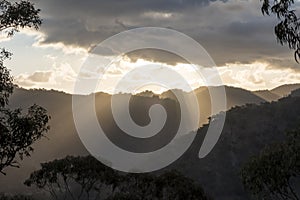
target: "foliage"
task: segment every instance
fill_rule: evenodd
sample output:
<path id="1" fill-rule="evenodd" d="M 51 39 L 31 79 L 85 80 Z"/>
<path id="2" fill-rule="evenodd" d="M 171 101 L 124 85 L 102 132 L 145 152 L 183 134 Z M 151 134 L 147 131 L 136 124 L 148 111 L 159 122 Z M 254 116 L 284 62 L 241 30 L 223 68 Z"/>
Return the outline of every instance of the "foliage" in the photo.
<path id="1" fill-rule="evenodd" d="M 12 110 L 5 108 L 0 108 L 1 112 L 0 121 L 0 172 L 4 174 L 3 169 L 8 166 L 15 167 L 19 167 L 16 157 L 17 156 L 22 160 L 24 156 L 30 156 L 30 154 L 33 150 L 32 144 L 36 141 L 40 139 L 49 129 L 48 123 L 49 119 L 45 109 L 36 105 L 32 105 L 28 110 L 27 114 L 23 115 L 20 109 Z"/>
<path id="2" fill-rule="evenodd" d="M 29 196 L 20 195 L 8 196 L 10 195 L 0 194 L 0 200 L 33 200 L 33 198 Z"/>
<path id="3" fill-rule="evenodd" d="M 10 95 L 13 91 L 13 82 L 12 84 L 13 79 L 10 75 L 9 71 L 3 64 L 3 62 L 11 57 L 11 53 L 7 51 L 4 49 L 2 49 L 0 53 L 0 107 L 4 107 L 7 103 L 8 105 L 8 99 Z"/>
<path id="4" fill-rule="evenodd" d="M 292 9 L 292 4 L 294 4 L 294 0 L 274 0 L 272 5 L 271 6 L 270 0 L 263 0 L 262 11 L 263 14 L 267 14 L 268 15 L 271 13 L 275 14 L 280 21 L 275 27 L 275 32 L 277 39 L 280 43 L 282 45 L 288 44 L 289 48 L 295 50 L 295 59 L 298 63 L 298 59 L 300 56 L 300 23 L 299 19 L 295 13 L 295 10 Z"/>
<path id="5" fill-rule="evenodd" d="M 0 0 L 0 8 L 1 12 L 0 17 L 0 31 L 7 30 L 9 36 L 12 36 L 14 33 L 19 31 L 19 29 L 27 27 L 31 28 L 32 27 L 36 29 L 38 29 L 42 22 L 42 21 L 39 16 L 40 9 L 36 9 L 32 3 L 28 1 L 24 1 L 24 0 L 17 2 L 12 2 L 5 0 Z"/>
<path id="6" fill-rule="evenodd" d="M 171 172 L 166 172 L 158 176 L 149 175 L 145 174 L 129 174 L 124 177 L 123 182 L 119 187 L 120 192 L 112 195 L 109 199 L 134 199 L 141 200 L 145 199 L 149 200 L 156 199 L 175 199 L 200 200 L 204 200 L 209 199 L 204 192 L 203 189 L 192 180 L 182 175 L 176 171 L 169 171 Z"/>
<path id="7" fill-rule="evenodd" d="M 65 199 L 69 198 L 76 199 L 101 199 L 113 200 L 129 199 L 134 200 L 149 199 L 208 199 L 200 186 L 196 185 L 193 181 L 181 175 L 177 172 L 168 172 L 158 176 L 146 174 L 121 174 L 106 166 L 91 156 L 83 157 L 78 157 L 68 156 L 63 159 L 41 164 L 42 168 L 40 170 L 33 172 L 30 176 L 30 178 L 25 181 L 25 185 L 29 186 L 33 185 L 50 193 L 54 199 Z"/>
<path id="8" fill-rule="evenodd" d="M 119 181 L 119 177 L 115 171 L 108 167 L 102 164 L 97 160 L 91 156 L 83 157 L 79 157 L 67 156 L 66 158 L 59 160 L 55 160 L 51 162 L 41 164 L 41 169 L 32 173 L 29 179 L 25 181 L 24 185 L 30 186 L 35 185 L 37 188 L 42 189 L 48 192 L 56 199 L 65 199 L 70 196 L 73 199 L 89 198 L 92 193 L 98 195 L 100 191 L 102 184 L 115 186 Z M 73 190 L 72 187 L 80 187 L 80 190 Z"/>
<path id="9" fill-rule="evenodd" d="M 243 168 L 241 172 L 241 175 L 245 188 L 249 190 L 253 195 L 259 199 L 300 199 L 295 189 L 298 182 L 299 184 L 300 168 L 300 129 L 287 133 L 287 141 L 271 145 L 262 151 L 260 155 L 251 159 Z"/>
<path id="10" fill-rule="evenodd" d="M 27 113 L 23 113 L 21 109 L 14 110 L 7 108 L 9 101 L 9 97 L 13 92 L 14 85 L 13 84 L 13 79 L 8 69 L 4 65 L 4 61 L 10 58 L 12 54 L 4 49 L 1 49 L 0 56 L 0 173 L 5 174 L 3 171 L 5 167 L 20 167 L 17 161 L 17 157 L 22 160 L 24 156 L 29 156 L 33 150 L 32 144 L 43 136 L 49 129 L 48 122 L 50 118 L 47 114 L 46 110 L 40 106 L 34 105 L 29 108 Z M 11 3 L 11 2 L 4 0 L 0 0 L 0 31 L 8 31 L 8 35 L 11 36 L 21 28 L 32 27 L 38 29 L 41 23 L 41 20 L 38 15 L 40 11 L 39 9 L 35 9 L 33 4 L 28 1 L 23 1 Z"/>

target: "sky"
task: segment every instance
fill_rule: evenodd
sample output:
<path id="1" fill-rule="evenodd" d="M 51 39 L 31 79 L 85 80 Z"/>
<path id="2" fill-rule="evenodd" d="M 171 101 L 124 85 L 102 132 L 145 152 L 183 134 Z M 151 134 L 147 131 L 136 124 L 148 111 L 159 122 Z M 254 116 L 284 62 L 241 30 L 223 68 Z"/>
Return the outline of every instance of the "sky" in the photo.
<path id="1" fill-rule="evenodd" d="M 32 0 L 37 8 L 41 9 L 42 26 L 38 31 L 26 29 L 17 34 L 12 38 L 0 37 L 0 45 L 13 53 L 12 59 L 6 62 L 6 66 L 11 70 L 15 83 L 24 88 L 40 88 L 60 90 L 69 93 L 74 93 L 74 85 L 81 69 L 86 60 L 90 55 L 94 47 L 106 39 L 123 31 L 144 27 L 163 27 L 181 32 L 192 38 L 202 45 L 214 61 L 217 69 L 222 80 L 223 84 L 253 90 L 271 89 L 280 85 L 300 82 L 300 67 L 293 58 L 293 51 L 277 43 L 273 30 L 278 21 L 275 16 L 263 16 L 261 12 L 261 2 L 257 0 L 144 0 L 63 0 Z M 147 65 L 157 65 L 146 74 L 142 72 L 126 78 L 125 84 L 143 84 L 158 74 L 165 76 L 167 81 L 175 88 L 186 89 L 181 83 L 168 76 L 167 68 L 177 71 L 187 80 L 192 88 L 196 88 L 204 84 L 193 70 L 192 65 L 179 57 L 164 52 L 151 50 L 133 52 L 119 57 L 107 72 L 98 71 L 96 76 L 102 77 L 100 90 L 114 94 L 116 85 L 129 72 L 137 67 Z M 161 92 L 167 88 L 152 85 L 148 87 L 156 92 Z M 147 88 L 142 85 L 139 90 Z M 299 7 L 296 2 L 295 9 Z"/>

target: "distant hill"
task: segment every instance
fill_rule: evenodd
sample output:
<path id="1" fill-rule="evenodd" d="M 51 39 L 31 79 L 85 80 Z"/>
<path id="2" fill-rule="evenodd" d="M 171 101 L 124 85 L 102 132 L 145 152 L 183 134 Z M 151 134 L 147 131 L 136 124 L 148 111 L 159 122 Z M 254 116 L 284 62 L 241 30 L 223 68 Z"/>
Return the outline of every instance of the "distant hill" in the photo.
<path id="1" fill-rule="evenodd" d="M 265 102 L 265 100 L 252 93 L 253 92 L 244 89 L 227 86 L 224 86 L 226 92 L 227 100 L 227 109 L 239 105 L 243 105 L 247 103 L 253 103 L 257 104 L 260 103 Z M 194 92 L 198 98 L 198 102 L 210 102 L 209 90 L 210 91 L 217 90 L 221 87 L 219 86 L 215 86 L 211 87 L 201 87 L 197 89 L 194 90 Z M 159 96 L 162 98 L 174 98 L 172 91 L 168 91 L 163 93 Z"/>
<path id="2" fill-rule="evenodd" d="M 228 112 L 228 117 L 222 137 L 215 149 L 207 158 L 200 160 L 196 157 L 201 144 L 202 130 L 205 130 L 206 126 L 200 130 L 192 148 L 176 164 L 177 168 L 183 171 L 197 180 L 214 196 L 219 197 L 220 195 L 231 196 L 235 194 L 243 193 L 241 186 L 234 174 L 240 163 L 246 159 L 251 154 L 257 153 L 264 143 L 264 141 L 269 142 L 276 139 L 273 134 L 272 130 L 281 134 L 284 129 L 288 127 L 293 127 L 293 123 L 297 118 L 294 113 L 299 113 L 298 108 L 299 102 L 294 99 L 285 99 L 277 103 L 266 104 L 264 100 L 251 92 L 243 89 L 230 87 L 226 87 L 227 97 L 227 108 L 232 110 Z M 0 192 L 33 192 L 22 184 L 32 171 L 38 169 L 40 163 L 69 155 L 87 155 L 88 153 L 82 144 L 75 129 L 72 113 L 72 96 L 63 92 L 40 90 L 28 90 L 17 88 L 10 99 L 10 106 L 26 108 L 34 103 L 42 106 L 46 108 L 51 116 L 51 129 L 48 135 L 49 140 L 45 138 L 35 144 L 35 151 L 30 158 L 26 158 L 21 163 L 21 169 L 10 168 L 6 170 L 8 175 L 0 177 Z M 167 134 L 175 130 L 178 123 L 178 106 L 169 91 L 157 96 L 147 92 L 132 96 L 131 105 L 132 118 L 140 125 L 146 125 L 149 121 L 148 110 L 150 106 L 157 103 L 163 105 L 171 117 L 163 131 Z M 120 140 L 117 133 L 120 132 L 112 120 L 109 107 L 110 103 L 111 95 L 104 93 L 96 93 L 96 109 L 98 118 L 101 123 L 106 124 L 105 127 L 111 134 L 112 139 Z M 202 116 L 199 126 L 207 122 L 207 119 L 210 115 L 210 103 L 208 89 L 204 87 L 194 90 L 201 103 L 200 108 Z M 169 140 L 162 138 L 157 143 L 149 143 L 148 146 L 156 145 L 158 147 Z M 232 176 L 232 185 L 226 183 L 226 181 L 230 181 L 228 176 Z M 247 104 L 260 104 L 263 103 L 262 107 L 253 105 L 244 106 Z M 122 98 L 129 94 L 120 94 L 117 98 Z M 262 131 L 269 131 L 265 137 Z M 291 103 L 289 108 L 284 102 Z M 292 112 L 288 111 L 293 108 Z M 226 187 L 228 190 L 224 191 Z"/>
<path id="3" fill-rule="evenodd" d="M 283 85 L 270 90 L 264 90 L 252 91 L 252 93 L 268 102 L 275 101 L 279 100 L 280 98 L 285 97 L 291 94 L 291 92 L 295 90 L 300 88 L 300 84 L 285 84 L 287 85 Z"/>
<path id="4" fill-rule="evenodd" d="M 274 101 L 276 101 L 282 97 L 268 90 L 261 90 L 259 91 L 254 91 L 253 93 L 259 97 L 269 102 Z"/>
<path id="5" fill-rule="evenodd" d="M 248 103 L 259 104 L 267 101 L 262 98 L 245 89 L 237 88 L 233 87 L 225 86 L 225 90 L 227 99 L 227 109 L 229 109 L 235 106 L 238 106 L 248 104 Z M 213 92 L 214 90 L 217 91 L 220 89 L 220 86 L 217 86 L 213 87 L 201 87 L 199 88 L 194 90 L 194 92 L 198 100 L 198 102 L 201 102 L 199 106 L 200 118 L 200 122 L 199 126 L 200 126 L 204 123 L 202 122 L 207 122 L 207 118 L 212 115 L 211 114 L 211 101 L 209 91 Z M 159 98 L 167 98 L 176 99 L 173 94 L 172 91 L 168 91 L 161 94 Z M 220 109 L 219 112 L 221 111 Z"/>
<path id="6" fill-rule="evenodd" d="M 275 88 L 271 90 L 270 91 L 275 94 L 281 97 L 284 97 L 289 95 L 292 91 L 300 88 L 300 84 L 286 84 L 288 85 L 283 85 Z"/>

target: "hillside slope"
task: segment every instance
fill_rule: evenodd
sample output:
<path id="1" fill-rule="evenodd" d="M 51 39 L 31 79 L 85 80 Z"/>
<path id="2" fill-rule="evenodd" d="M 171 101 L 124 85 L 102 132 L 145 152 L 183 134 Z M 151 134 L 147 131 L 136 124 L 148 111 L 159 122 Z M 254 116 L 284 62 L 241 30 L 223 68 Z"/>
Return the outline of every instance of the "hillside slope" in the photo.
<path id="1" fill-rule="evenodd" d="M 245 192 L 238 174 L 241 166 L 253 155 L 257 155 L 264 146 L 273 142 L 283 140 L 285 136 L 284 132 L 300 126 L 300 97 L 293 97 L 289 96 L 278 101 L 279 102 L 266 103 L 259 105 L 250 104 L 246 106 L 236 107 L 227 112 L 225 125 L 219 140 L 212 152 L 206 157 L 202 159 L 197 158 L 205 133 L 206 135 L 207 125 L 199 129 L 196 138 L 188 151 L 178 160 L 169 168 L 180 169 L 183 173 L 193 178 L 201 184 L 205 190 L 215 198 L 219 200 L 244 199 L 249 199 L 246 190 Z"/>
<path id="2" fill-rule="evenodd" d="M 48 135 L 48 139 L 44 138 L 35 144 L 35 151 L 30 158 L 26 158 L 21 163 L 21 169 L 10 168 L 6 170 L 8 175 L 0 178 L 0 192 L 16 192 L 31 191 L 22 184 L 31 172 L 39 168 L 39 163 L 52 160 L 56 158 L 61 158 L 67 155 L 88 155 L 87 151 L 81 143 L 77 134 L 73 121 L 71 104 L 72 96 L 61 92 L 53 91 L 16 89 L 10 100 L 10 106 L 26 108 L 34 103 L 41 105 L 47 109 L 52 118 L 50 123 L 51 129 Z M 157 103 L 164 104 L 174 117 L 175 121 L 170 122 L 171 126 L 166 127 L 165 131 L 168 132 L 176 127 L 176 109 L 172 100 L 165 99 L 161 99 L 157 97 L 148 97 L 138 96 L 133 98 L 132 103 L 133 117 L 140 125 L 147 124 L 149 119 L 147 109 L 151 105 Z M 248 103 L 261 103 L 263 100 L 247 91 L 241 89 L 227 87 L 227 99 L 229 107 L 244 105 Z M 107 112 L 108 105 L 111 96 L 104 93 L 98 93 L 96 96 L 96 106 L 99 119 L 101 120 L 101 114 Z M 207 90 L 205 88 L 198 91 L 197 96 L 202 99 L 201 102 L 204 102 L 203 107 L 209 106 L 205 100 L 209 99 Z M 214 191 L 214 187 L 209 187 L 209 183 L 206 183 L 203 177 L 201 183 L 205 183 L 210 192 Z M 201 164 L 203 168 L 191 169 L 201 172 L 210 165 Z M 167 142 L 167 140 L 161 140 L 154 145 L 160 146 L 163 143 Z M 115 133 L 115 127 L 108 127 L 111 133 Z M 207 119 L 209 112 L 203 115 L 203 119 Z M 199 160 L 187 161 L 192 163 Z M 187 168 L 181 167 L 179 169 L 185 170 Z M 196 145 L 197 149 L 201 145 Z M 193 177 L 199 177 L 197 174 Z M 213 155 L 208 158 L 212 159 Z M 228 152 L 225 149 L 224 153 Z M 204 174 L 200 173 L 201 177 Z M 241 125 L 246 122 L 242 122 Z M 188 155 L 192 155 L 190 152 Z"/>

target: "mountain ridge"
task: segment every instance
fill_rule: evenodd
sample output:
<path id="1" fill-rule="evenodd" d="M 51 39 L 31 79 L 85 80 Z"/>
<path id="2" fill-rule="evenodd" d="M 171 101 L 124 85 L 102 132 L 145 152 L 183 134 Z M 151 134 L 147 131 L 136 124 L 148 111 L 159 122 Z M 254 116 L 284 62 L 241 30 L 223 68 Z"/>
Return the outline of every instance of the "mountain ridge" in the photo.
<path id="1" fill-rule="evenodd" d="M 241 185 L 236 178 L 233 178 L 232 187 L 228 187 L 228 192 L 222 190 L 224 180 L 228 181 L 227 172 L 232 177 L 234 173 L 231 169 L 237 169 L 241 164 L 241 155 L 245 160 L 248 154 L 238 154 L 235 149 L 239 149 L 247 153 L 247 144 L 242 143 L 239 134 L 245 132 L 250 125 L 257 128 L 259 123 L 261 127 L 256 132 L 251 128 L 253 132 L 253 140 L 249 140 L 254 146 L 249 146 L 252 155 L 262 147 L 262 141 L 267 141 L 267 138 L 273 141 L 277 138 L 269 134 L 261 139 L 262 135 L 262 131 L 272 130 L 272 126 L 282 126 L 277 132 L 282 134 L 284 127 L 289 127 L 288 120 L 292 122 L 296 120 L 295 113 L 300 113 L 297 106 L 300 98 L 290 97 L 275 102 L 269 103 L 258 97 L 251 92 L 240 88 L 226 87 L 228 102 L 228 109 L 225 127 L 221 137 L 215 148 L 208 157 L 199 162 L 194 160 L 198 152 L 201 145 L 201 140 L 204 136 L 203 132 L 207 126 L 203 124 L 207 123 L 209 112 L 202 118 L 203 120 L 195 140 L 189 151 L 172 166 L 174 166 L 203 185 L 205 190 L 218 199 L 247 199 Z M 8 175 L 0 179 L 0 192 L 8 192 L 12 193 L 27 192 L 33 191 L 25 187 L 22 183 L 29 175 L 33 171 L 39 168 L 39 163 L 65 157 L 67 155 L 88 155 L 88 152 L 82 144 L 77 134 L 73 120 L 72 111 L 72 95 L 61 92 L 42 90 L 28 90 L 17 88 L 10 99 L 10 106 L 13 108 L 19 107 L 26 108 L 35 103 L 40 105 L 46 108 L 52 117 L 50 124 L 51 128 L 48 136 L 49 140 L 45 139 L 38 142 L 34 145 L 35 151 L 30 158 L 26 158 L 21 164 L 21 169 L 10 168 L 6 170 Z M 148 116 L 147 108 L 154 103 L 164 103 L 169 109 L 173 106 L 164 99 L 148 97 L 142 97 L 134 96 L 133 101 L 137 107 L 132 109 L 137 113 L 132 116 L 140 124 L 147 124 Z M 96 100 L 99 104 L 96 111 L 101 113 L 101 109 L 105 109 L 109 102 L 110 94 L 100 92 L 95 95 Z M 197 96 L 203 100 L 209 99 L 207 88 L 200 88 L 197 92 Z M 297 107 L 289 113 L 288 100 L 292 99 L 289 105 Z M 268 107 L 270 104 L 273 109 L 266 109 L 266 114 L 260 108 Z M 224 162 L 224 171 L 220 168 L 222 165 L 217 158 Z M 210 178 L 206 174 L 212 174 L 212 183 L 209 182 Z M 246 131 L 247 138 L 251 137 L 250 131 Z M 280 115 L 286 116 L 279 123 Z M 271 119 L 266 121 L 262 116 L 267 116 Z M 252 109 L 257 115 L 250 114 Z M 194 172 L 200 170 L 199 174 L 188 172 Z M 239 194 L 233 197 L 231 193 Z M 236 146 L 240 140 L 241 144 Z M 188 164 L 196 167 L 189 167 Z M 295 127 L 294 123 L 290 127 Z M 252 117 L 247 118 L 248 115 Z M 231 139 L 229 135 L 233 136 Z"/>

